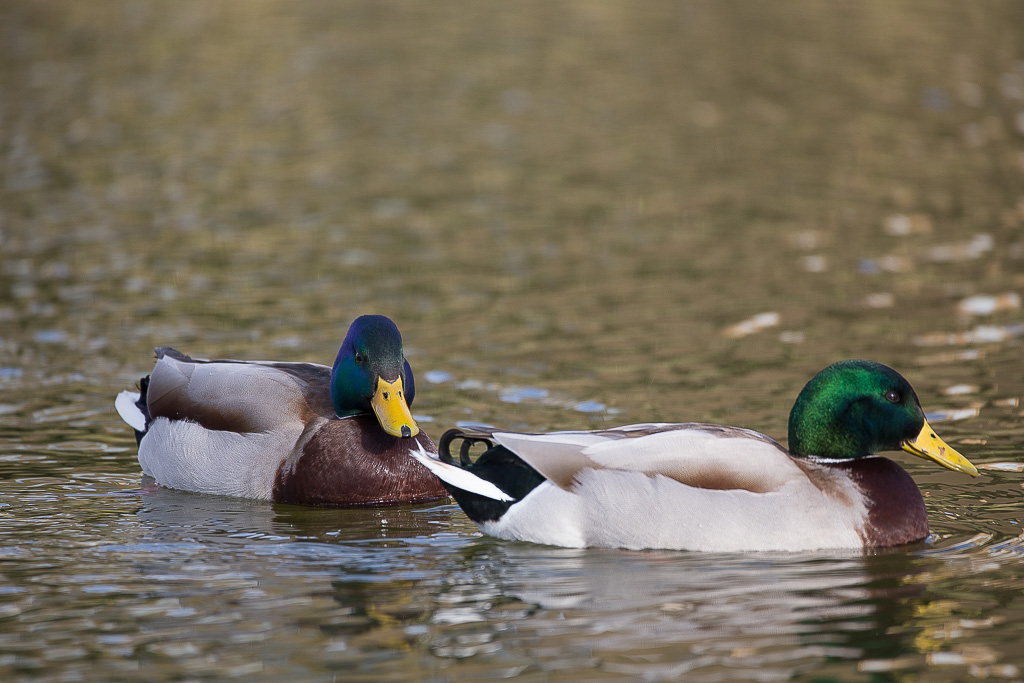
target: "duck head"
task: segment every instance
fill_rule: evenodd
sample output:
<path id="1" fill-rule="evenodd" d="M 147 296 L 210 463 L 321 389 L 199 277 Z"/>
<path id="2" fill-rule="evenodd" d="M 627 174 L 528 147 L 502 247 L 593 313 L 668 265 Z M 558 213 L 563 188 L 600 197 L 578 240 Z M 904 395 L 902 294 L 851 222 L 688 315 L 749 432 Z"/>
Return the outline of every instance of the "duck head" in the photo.
<path id="1" fill-rule="evenodd" d="M 813 456 L 826 459 L 847 459 L 861 457 L 883 451 L 902 449 L 917 456 L 932 460 L 947 468 L 976 476 L 978 472 L 974 465 L 938 437 L 926 420 L 916 393 L 907 381 L 896 371 L 882 364 L 861 360 L 837 362 L 824 369 L 803 388 L 791 410 L 789 424 L 789 450 L 795 456 Z"/>
<path id="2" fill-rule="evenodd" d="M 410 365 L 404 357 L 401 335 L 396 325 L 388 317 L 377 315 L 365 315 L 357 318 L 351 325 L 332 368 L 330 390 L 335 412 L 340 417 L 373 412 L 384 430 L 390 435 L 407 438 L 417 435 L 419 429 L 409 409 L 414 397 L 414 381 Z"/>

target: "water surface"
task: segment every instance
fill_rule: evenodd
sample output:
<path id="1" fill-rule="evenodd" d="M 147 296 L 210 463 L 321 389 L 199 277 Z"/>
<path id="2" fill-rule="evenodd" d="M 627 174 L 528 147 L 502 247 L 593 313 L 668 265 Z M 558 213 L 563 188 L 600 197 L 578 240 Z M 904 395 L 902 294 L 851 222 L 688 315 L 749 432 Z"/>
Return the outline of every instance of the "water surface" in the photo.
<path id="1" fill-rule="evenodd" d="M 267 2 L 11 2 L 0 8 L 0 674 L 3 680 L 474 680 L 518 676 L 528 680 L 1018 679 L 1024 674 L 1021 429 L 1024 239 L 1024 15 L 1014 3 L 872 2 L 850 5 L 679 2 L 647 5 L 519 3 L 515 5 Z M 150 370 L 150 348 L 168 343 L 196 356 L 331 361 L 351 319 L 371 311 L 397 320 L 419 382 L 414 412 L 431 437 L 464 420 L 532 430 L 596 427 L 642 421 L 712 421 L 751 427 L 784 441 L 788 408 L 804 382 L 832 360 L 865 356 L 894 366 L 911 379 L 940 435 L 985 469 L 977 481 L 897 454 L 924 491 L 934 534 L 926 543 L 885 552 L 761 555 L 559 549 L 485 539 L 454 505 L 368 510 L 307 509 L 164 490 L 141 478 L 133 436 L 113 412 L 113 396 Z"/>

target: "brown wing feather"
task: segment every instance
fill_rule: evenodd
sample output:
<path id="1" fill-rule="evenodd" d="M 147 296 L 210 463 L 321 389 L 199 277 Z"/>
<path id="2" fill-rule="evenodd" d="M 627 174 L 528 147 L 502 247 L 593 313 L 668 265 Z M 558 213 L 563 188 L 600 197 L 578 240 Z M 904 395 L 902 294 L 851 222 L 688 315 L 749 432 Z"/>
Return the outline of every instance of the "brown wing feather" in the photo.
<path id="1" fill-rule="evenodd" d="M 298 420 L 305 424 L 317 417 L 329 419 L 335 416 L 329 393 L 330 367 L 308 363 L 253 362 L 228 360 L 195 360 L 166 347 L 158 350 L 159 359 L 150 379 L 147 395 L 148 406 L 152 417 L 164 417 L 174 420 L 187 419 L 198 423 L 207 429 L 242 433 L 270 431 L 284 422 Z"/>

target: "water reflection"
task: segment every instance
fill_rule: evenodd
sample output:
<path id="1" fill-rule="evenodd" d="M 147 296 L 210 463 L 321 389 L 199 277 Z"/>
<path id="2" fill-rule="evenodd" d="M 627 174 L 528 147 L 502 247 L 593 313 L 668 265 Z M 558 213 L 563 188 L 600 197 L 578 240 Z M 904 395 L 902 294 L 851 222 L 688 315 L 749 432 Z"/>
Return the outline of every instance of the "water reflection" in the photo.
<path id="1" fill-rule="evenodd" d="M 854 663 L 864 673 L 924 671 L 936 663 L 946 666 L 988 664 L 1015 671 L 1015 665 L 1004 663 L 1011 651 L 987 648 L 983 657 L 963 640 L 1003 621 L 974 620 L 954 596 L 957 584 L 986 564 L 986 571 L 999 571 L 990 559 L 1008 552 L 1004 545 L 1019 546 L 1020 539 L 988 547 L 982 539 L 916 555 L 885 553 L 874 555 L 737 556 L 559 549 L 482 541 L 462 551 L 467 563 L 448 576 L 431 620 L 430 647 L 436 655 L 463 661 L 464 672 L 479 666 L 511 667 L 552 672 L 566 666 L 598 667 L 601 671 L 650 679 L 673 679 L 686 674 L 687 680 L 788 679 L 811 670 L 826 671 L 844 661 Z"/>
<path id="2" fill-rule="evenodd" d="M 9 587 L 0 593 L 0 617 L 39 627 L 0 635 L 18 667 L 47 666 L 51 655 L 69 662 L 100 655 L 105 673 L 115 675 L 119 664 L 152 658 L 157 671 L 253 672 L 268 676 L 334 670 L 369 676 L 404 677 L 424 673 L 466 681 L 501 672 L 549 677 L 569 667 L 649 679 L 733 680 L 790 678 L 814 671 L 921 672 L 930 667 L 1013 667 L 1012 648 L 992 640 L 1007 624 L 1021 624 L 1020 537 L 961 536 L 911 552 L 728 555 L 565 549 L 497 541 L 479 536 L 454 505 L 368 510 L 317 510 L 146 487 L 106 499 L 112 513 L 95 521 L 121 526 L 117 533 L 81 539 L 82 550 L 18 547 L 0 555 Z M 988 585 L 984 597 L 963 595 L 965 581 Z M 979 655 L 978 640 L 992 643 Z"/>
<path id="3" fill-rule="evenodd" d="M 432 623 L 451 626 L 435 634 L 433 648 L 442 656 L 465 657 L 486 651 L 474 644 L 495 641 L 550 670 L 566 658 L 580 665 L 588 658 L 606 671 L 637 676 L 669 678 L 691 673 L 714 678 L 723 667 L 739 678 L 788 678 L 812 663 L 831 658 L 858 659 L 869 650 L 882 657 L 865 632 L 884 633 L 899 614 L 879 614 L 876 601 L 881 597 L 909 596 L 922 588 L 894 590 L 885 583 L 909 578 L 875 559 L 857 556 L 755 557 L 554 549 L 539 549 L 515 543 L 472 549 L 473 562 L 487 563 L 480 582 L 454 581 L 447 587 Z M 895 653 L 901 650 L 899 642 L 889 645 Z"/>
<path id="4" fill-rule="evenodd" d="M 455 509 L 451 505 L 403 506 L 374 508 L 337 509 L 268 504 L 260 501 L 191 493 L 162 488 L 146 477 L 138 517 L 147 538 L 178 537 L 185 533 L 208 543 L 242 544 L 254 541 L 322 541 L 336 543 L 349 541 L 398 540 L 412 539 L 437 533 L 450 523 L 450 515 Z"/>

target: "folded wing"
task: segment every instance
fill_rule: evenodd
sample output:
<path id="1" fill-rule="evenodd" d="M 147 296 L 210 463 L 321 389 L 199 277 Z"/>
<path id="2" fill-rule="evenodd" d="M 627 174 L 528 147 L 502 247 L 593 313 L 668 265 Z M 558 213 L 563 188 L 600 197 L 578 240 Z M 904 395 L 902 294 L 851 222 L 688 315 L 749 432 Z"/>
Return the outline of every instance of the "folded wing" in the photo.
<path id="1" fill-rule="evenodd" d="M 729 490 L 737 489 L 760 493 L 778 490 L 788 482 L 805 475 L 781 445 L 759 433 L 744 429 L 694 423 L 678 424 L 644 424 L 590 432 L 559 432 L 544 434 L 526 434 L 492 431 L 491 438 L 515 453 L 545 477 L 563 489 L 572 490 L 583 470 L 612 470 L 641 472 L 650 476 L 661 475 L 686 485 L 704 489 Z"/>
<path id="2" fill-rule="evenodd" d="M 152 418 L 165 417 L 172 420 L 188 419 L 210 430 L 244 433 L 272 431 L 285 422 L 294 421 L 298 415 L 305 423 L 316 417 L 330 418 L 333 414 L 328 391 L 330 368 L 318 364 L 195 360 L 181 354 L 164 352 L 159 358 L 151 375 L 148 390 L 148 405 Z"/>

